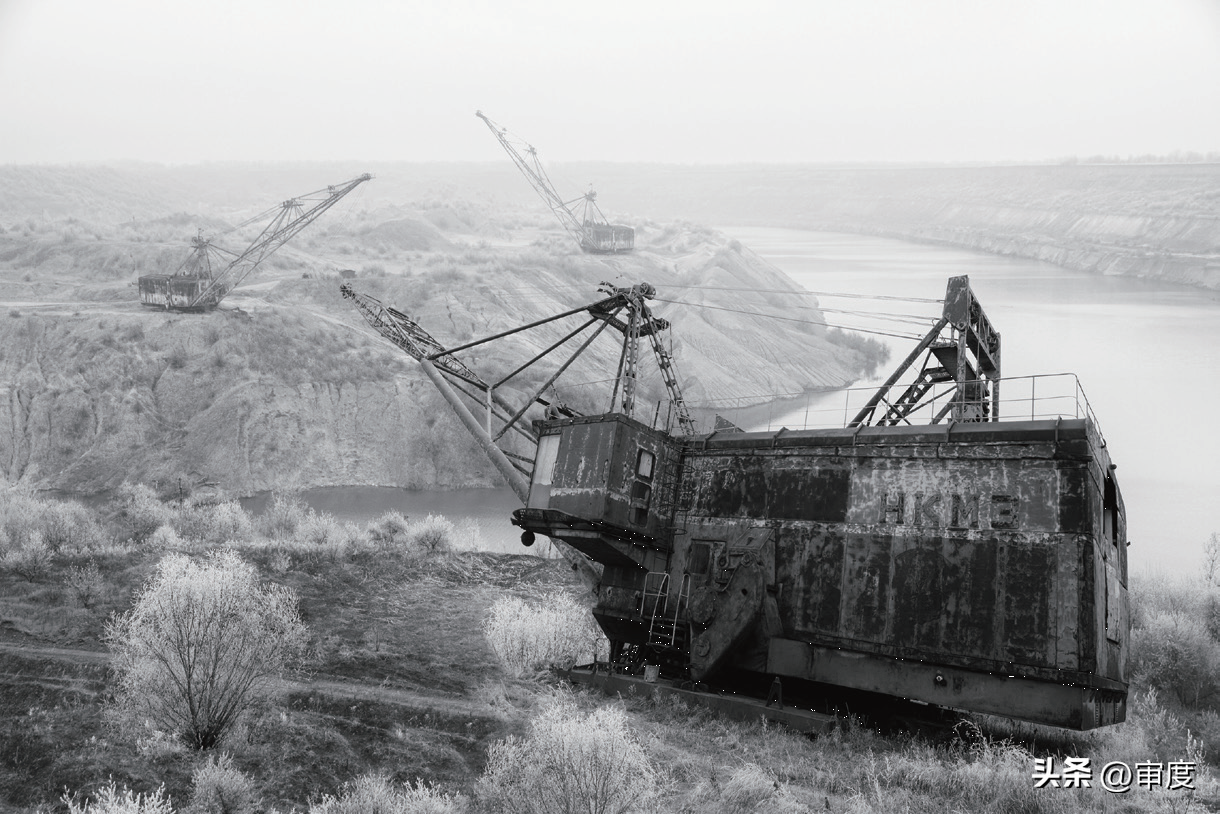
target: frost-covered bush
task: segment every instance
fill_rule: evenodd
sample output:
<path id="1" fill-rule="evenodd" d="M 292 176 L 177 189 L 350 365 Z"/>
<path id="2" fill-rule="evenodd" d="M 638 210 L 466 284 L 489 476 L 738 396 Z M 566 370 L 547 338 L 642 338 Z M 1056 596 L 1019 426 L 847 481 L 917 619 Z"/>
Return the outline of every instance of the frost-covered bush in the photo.
<path id="1" fill-rule="evenodd" d="M 91 608 L 102 596 L 104 592 L 104 582 L 96 562 L 90 561 L 83 566 L 75 566 L 70 568 L 64 579 L 65 586 L 75 601 L 85 608 Z"/>
<path id="2" fill-rule="evenodd" d="M 1163 763 L 1171 761 L 1201 761 L 1203 757 L 1203 746 L 1183 721 L 1162 704 L 1155 687 L 1141 693 L 1135 693 L 1131 696 L 1126 722 L 1103 729 L 1099 734 L 1100 752 L 1105 761 L 1121 760 L 1131 765 L 1143 761 L 1155 760 Z"/>
<path id="3" fill-rule="evenodd" d="M 445 517 L 440 515 L 428 514 L 423 520 L 410 522 L 408 529 L 408 543 L 410 548 L 418 552 L 429 553 L 439 553 L 451 550 L 455 533 L 455 526 Z"/>
<path id="4" fill-rule="evenodd" d="M 478 795 L 492 810 L 515 814 L 624 814 L 647 807 L 656 798 L 657 776 L 648 755 L 629 729 L 625 712 L 619 707 L 603 707 L 586 716 L 567 703 L 558 702 L 545 709 L 532 723 L 525 739 L 510 737 L 490 747 L 487 767 L 477 786 Z"/>
<path id="5" fill-rule="evenodd" d="M 437 789 L 422 782 L 397 786 L 384 776 L 376 775 L 367 775 L 347 784 L 338 797 L 327 795 L 310 807 L 310 814 L 457 814 L 465 808 L 464 801 L 460 796 L 446 794 Z"/>
<path id="6" fill-rule="evenodd" d="M 351 525 L 340 522 L 330 514 L 309 511 L 298 526 L 295 537 L 301 552 L 308 555 L 337 562 L 345 558 L 353 543 L 359 536 L 358 530 Z"/>
<path id="7" fill-rule="evenodd" d="M 1207 619 L 1171 611 L 1154 611 L 1146 615 L 1144 626 L 1133 630 L 1131 641 L 1131 661 L 1134 674 L 1141 682 L 1172 693 L 1181 704 L 1196 706 L 1220 693 L 1220 645 L 1209 634 Z"/>
<path id="8" fill-rule="evenodd" d="M 605 640 L 588 609 L 579 604 L 570 594 L 557 592 L 537 602 L 529 602 L 513 596 L 503 596 L 492 605 L 483 624 L 484 635 L 494 653 L 508 672 L 515 676 L 546 669 L 552 666 L 568 666 L 583 661 L 592 661 L 598 651 L 606 652 Z"/>
<path id="9" fill-rule="evenodd" d="M 52 552 L 94 549 L 105 544 L 105 534 L 89 509 L 72 501 L 43 500 L 26 493 L 19 489 L 0 488 L 0 549 L 23 549 L 36 539 Z"/>
<path id="10" fill-rule="evenodd" d="M 0 555 L 0 567 L 14 572 L 30 580 L 40 579 L 47 575 L 54 554 L 43 540 L 41 531 L 34 529 L 25 536 L 25 541 L 16 545 L 10 543 Z"/>
<path id="11" fill-rule="evenodd" d="M 150 534 L 145 541 L 148 548 L 160 551 L 169 551 L 178 550 L 184 547 L 185 543 L 171 525 L 162 525 Z"/>
<path id="12" fill-rule="evenodd" d="M 232 541 L 244 541 L 252 538 L 254 525 L 250 517 L 235 500 L 217 503 L 193 503 L 182 506 L 178 511 L 172 525 L 181 538 L 207 545 L 219 545 Z"/>
<path id="13" fill-rule="evenodd" d="M 126 482 L 117 489 L 120 508 L 120 515 L 125 522 L 133 540 L 137 543 L 142 543 L 157 529 L 172 522 L 174 515 L 172 508 L 162 503 L 151 488 L 144 484 L 133 484 Z"/>
<path id="14" fill-rule="evenodd" d="M 234 767 L 229 755 L 222 755 L 205 763 L 193 774 L 193 792 L 190 808 L 191 814 L 252 814 L 259 809 L 260 801 L 253 782 L 248 776 Z"/>
<path id="15" fill-rule="evenodd" d="M 280 539 L 292 538 L 310 513 L 308 507 L 298 495 L 292 493 L 286 494 L 276 493 L 271 498 L 266 510 L 258 519 L 257 527 L 260 533 L 269 538 Z"/>
<path id="16" fill-rule="evenodd" d="M 39 501 L 31 496 L 13 488 L 0 489 L 0 541 L 5 549 L 16 550 L 25 547 L 36 533 L 42 540 L 42 532 L 39 521 L 40 509 Z"/>
<path id="17" fill-rule="evenodd" d="M 70 814 L 174 814 L 169 798 L 165 796 L 164 785 L 151 793 L 140 795 L 125 787 L 120 790 L 112 780 L 105 786 L 101 788 L 93 800 L 83 803 L 79 802 L 75 797 L 65 795 L 62 799 Z"/>
<path id="18" fill-rule="evenodd" d="M 105 535 L 89 509 L 72 501 L 39 500 L 37 523 L 42 533 L 44 542 L 54 551 L 65 550 L 85 550 L 98 547 L 105 543 Z"/>
<path id="19" fill-rule="evenodd" d="M 253 703 L 269 694 L 286 663 L 303 649 L 307 632 L 299 617 L 295 595 L 283 586 L 259 584 L 255 569 L 230 551 L 214 553 L 201 563 L 173 553 L 162 558 L 152 579 L 141 589 L 131 610 L 115 618 L 107 629 L 106 640 L 114 651 L 120 708 L 164 731 L 175 734 L 195 749 L 211 748 Z"/>
<path id="20" fill-rule="evenodd" d="M 368 535 L 373 543 L 384 546 L 391 546 L 405 542 L 409 527 L 408 519 L 397 511 L 387 511 L 374 521 L 370 522 L 368 526 Z"/>

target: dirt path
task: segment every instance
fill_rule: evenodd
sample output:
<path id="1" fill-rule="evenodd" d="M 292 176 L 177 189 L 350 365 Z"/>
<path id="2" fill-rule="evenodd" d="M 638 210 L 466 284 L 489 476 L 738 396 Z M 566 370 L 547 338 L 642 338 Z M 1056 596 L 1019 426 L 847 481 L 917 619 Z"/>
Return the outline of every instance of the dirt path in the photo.
<path id="1" fill-rule="evenodd" d="M 499 717 L 496 711 L 488 704 L 464 696 L 434 695 L 405 689 L 321 676 L 309 679 L 286 679 L 279 682 L 283 692 L 318 694 L 340 699 L 388 704 L 412 710 L 435 712 L 458 716 Z M 9 653 L 26 658 L 51 660 L 73 663 L 102 664 L 110 662 L 108 652 L 17 643 L 0 641 L 0 680 L 19 678 L 27 681 L 33 678 L 26 672 L 16 673 L 5 662 L 4 654 Z M 57 679 L 54 684 L 59 687 L 63 682 Z"/>

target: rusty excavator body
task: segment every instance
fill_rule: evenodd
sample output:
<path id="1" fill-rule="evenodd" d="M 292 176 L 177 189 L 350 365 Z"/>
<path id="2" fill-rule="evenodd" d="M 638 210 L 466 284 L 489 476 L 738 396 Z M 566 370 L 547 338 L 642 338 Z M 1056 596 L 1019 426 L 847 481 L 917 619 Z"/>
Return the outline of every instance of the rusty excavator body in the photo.
<path id="1" fill-rule="evenodd" d="M 1079 385 L 1070 403 L 1031 397 L 1023 415 L 1001 418 L 1000 339 L 965 277 L 950 278 L 940 319 L 904 361 L 844 427 L 749 432 L 719 421 L 722 429 L 699 433 L 660 335 L 669 325 L 650 311 L 651 286 L 603 287 L 603 299 L 538 322 L 446 350 L 406 314 L 343 286 L 370 325 L 418 361 L 525 504 L 511 518 L 528 546 L 538 534 L 555 540 L 595 592 L 593 613 L 611 644 L 605 659 L 567 671 L 571 679 L 618 690 L 676 694 L 746 717 L 768 716 L 809 731 L 828 727 L 833 709 L 958 710 L 1084 730 L 1125 720 L 1129 628 L 1125 511 L 1106 444 Z M 607 328 L 622 342 L 609 412 L 582 416 L 542 397 L 558 376 Z M 486 381 L 453 355 L 476 345 L 574 316 L 584 322 L 496 383 Z M 525 404 L 512 404 L 497 392 L 521 372 L 588 329 L 592 333 Z M 644 421 L 637 417 L 641 340 L 652 348 L 666 394 Z"/>

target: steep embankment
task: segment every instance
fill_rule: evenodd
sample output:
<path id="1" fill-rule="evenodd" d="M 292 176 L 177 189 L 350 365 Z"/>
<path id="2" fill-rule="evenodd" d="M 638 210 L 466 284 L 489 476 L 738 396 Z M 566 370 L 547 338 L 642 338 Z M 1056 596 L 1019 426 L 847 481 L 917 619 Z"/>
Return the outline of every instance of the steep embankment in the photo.
<path id="1" fill-rule="evenodd" d="M 608 258 L 579 254 L 566 237 L 535 226 L 518 234 L 470 205 L 452 202 L 356 212 L 300 237 L 263 267 L 215 313 L 184 315 L 143 308 L 135 303 L 134 277 L 173 266 L 185 249 L 167 231 L 192 233 L 177 216 L 146 221 L 30 218 L 8 227 L 0 238 L 0 289 L 6 302 L 0 321 L 0 466 L 7 481 L 89 493 L 111 488 L 126 480 L 167 483 L 209 481 L 233 493 L 347 484 L 438 487 L 493 486 L 499 478 L 436 391 L 407 356 L 373 333 L 338 291 L 340 269 L 349 269 L 354 288 L 410 313 L 449 347 L 599 300 L 598 286 L 648 282 L 659 290 L 654 311 L 674 324 L 669 337 L 684 388 L 693 402 L 844 385 L 878 361 L 876 351 L 814 324 L 821 316 L 782 273 L 722 234 L 692 226 L 640 224 L 638 253 Z M 585 409 L 605 409 L 619 350 L 610 332 L 563 375 L 551 395 Z M 464 360 L 493 382 L 575 327 L 572 321 L 463 352 Z M 557 360 L 522 373 L 503 393 L 519 404 L 554 372 Z M 654 403 L 665 391 L 647 361 L 642 391 Z M 807 322 L 769 320 L 757 313 L 784 314 Z"/>
<path id="2" fill-rule="evenodd" d="M 139 311 L 136 307 L 81 307 L 77 310 L 13 309 L 0 326 L 0 461 L 7 481 L 94 493 L 128 480 L 169 483 L 210 481 L 234 492 L 355 483 L 431 486 L 490 485 L 494 478 L 466 437 L 443 424 L 431 432 L 445 408 L 426 383 L 408 374 L 405 362 L 349 329 L 285 310 L 224 311 L 203 315 L 173 315 Z"/>

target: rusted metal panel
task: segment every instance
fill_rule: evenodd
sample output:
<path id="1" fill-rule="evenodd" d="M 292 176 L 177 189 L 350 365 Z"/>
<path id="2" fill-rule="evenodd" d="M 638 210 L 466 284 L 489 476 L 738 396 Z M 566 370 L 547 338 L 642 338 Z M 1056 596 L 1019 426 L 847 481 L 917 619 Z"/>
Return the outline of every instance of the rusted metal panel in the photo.
<path id="1" fill-rule="evenodd" d="M 939 665 L 911 659 L 884 658 L 873 654 L 821 647 L 790 639 L 776 638 L 770 641 L 767 671 L 782 676 L 799 676 L 822 682 L 923 701 L 945 707 L 1010 716 L 1030 721 L 1079 729 L 1090 729 L 1125 720 L 1125 693 L 1117 689 L 1083 687 Z"/>
<path id="2" fill-rule="evenodd" d="M 1054 540 L 1037 539 L 1001 545 L 1001 571 L 1003 583 L 1002 629 L 1005 655 L 1012 661 L 1042 666 L 1053 666 L 1053 631 L 1050 622 L 1054 567 Z"/>
<path id="3" fill-rule="evenodd" d="M 649 535 L 660 536 L 669 522 L 662 509 L 666 489 L 675 489 L 674 472 L 677 451 L 666 435 L 623 416 L 616 415 L 598 420 L 564 420 L 547 423 L 547 435 L 556 434 L 560 436 L 548 492 L 531 493 L 531 508 L 545 508 L 532 505 L 545 499 L 547 508 L 564 512 L 579 518 L 592 519 Z M 647 475 L 641 472 L 641 452 L 651 456 Z"/>
<path id="4" fill-rule="evenodd" d="M 788 627 L 794 630 L 839 631 L 841 617 L 845 536 L 836 530 L 797 526 L 782 532 L 778 540 L 777 563 L 777 577 L 780 584 L 786 586 L 806 586 L 804 591 L 795 593 L 790 589 L 781 594 L 781 618 L 788 620 Z"/>
<path id="5" fill-rule="evenodd" d="M 857 467 L 852 476 L 852 497 L 847 522 L 896 526 L 912 529 L 963 528 L 1058 531 L 1059 485 L 1054 463 L 1049 461 L 971 460 L 904 460 L 897 461 L 873 461 Z"/>
<path id="6" fill-rule="evenodd" d="M 692 513 L 699 516 L 723 518 L 735 517 L 777 520 L 802 520 L 837 522 L 845 521 L 848 503 L 850 471 L 845 463 L 828 462 L 822 465 L 806 456 L 718 455 L 691 460 L 686 477 L 694 489 L 695 501 Z"/>
<path id="7" fill-rule="evenodd" d="M 842 635 L 850 639 L 877 640 L 885 638 L 890 612 L 890 598 L 891 536 L 882 532 L 869 535 L 849 535 L 845 549 L 845 563 L 842 590 L 843 594 Z"/>
<path id="8" fill-rule="evenodd" d="M 1094 449 L 1087 422 L 1019 422 L 1023 427 L 896 428 L 894 443 L 875 430 L 853 434 L 850 445 L 835 431 L 785 433 L 766 444 L 759 433 L 709 440 L 689 451 L 686 472 L 695 494 L 691 520 L 704 516 L 766 518 L 777 526 L 777 578 L 785 635 L 876 655 L 909 655 L 950 664 L 1051 679 L 1088 681 L 1087 671 L 1097 664 L 1095 622 L 1082 623 L 1081 610 L 1091 613 L 1098 578 L 1086 569 L 1082 551 L 1093 542 L 1084 532 L 1095 525 L 1091 503 L 1095 498 Z M 1100 676 L 1121 679 L 1108 665 L 1110 658 L 1102 653 Z M 803 496 L 812 509 L 783 510 Z M 816 481 L 807 475 L 814 472 L 834 474 Z"/>

